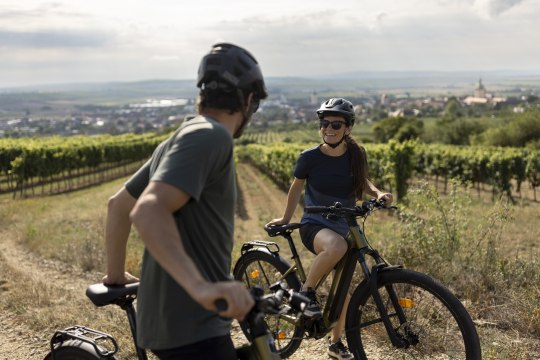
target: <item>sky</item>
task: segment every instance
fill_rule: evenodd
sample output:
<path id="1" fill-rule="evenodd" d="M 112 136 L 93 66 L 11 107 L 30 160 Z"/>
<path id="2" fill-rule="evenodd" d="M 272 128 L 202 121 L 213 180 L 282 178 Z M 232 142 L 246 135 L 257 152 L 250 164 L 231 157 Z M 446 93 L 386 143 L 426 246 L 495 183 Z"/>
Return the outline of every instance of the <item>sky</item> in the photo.
<path id="1" fill-rule="evenodd" d="M 247 49 L 259 60 L 264 76 L 299 76 L 304 77 L 362 71 L 454 71 L 505 70 L 538 71 L 540 67 L 540 1 L 536 0 L 274 0 L 216 0 L 196 1 L 174 0 L 0 0 L 0 88 L 45 84 L 93 82 L 132 81 L 151 79 L 195 79 L 200 58 L 217 42 L 232 42 Z"/>

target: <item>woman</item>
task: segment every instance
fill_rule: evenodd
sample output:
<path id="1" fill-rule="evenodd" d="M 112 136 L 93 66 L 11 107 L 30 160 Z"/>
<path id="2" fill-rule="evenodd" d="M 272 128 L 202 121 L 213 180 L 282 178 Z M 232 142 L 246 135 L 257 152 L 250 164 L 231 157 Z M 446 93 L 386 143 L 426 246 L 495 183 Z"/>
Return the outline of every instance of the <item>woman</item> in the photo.
<path id="1" fill-rule="evenodd" d="M 286 207 L 282 217 L 270 221 L 267 226 L 288 224 L 293 215 L 305 185 L 304 206 L 327 206 L 339 201 L 346 207 L 354 207 L 357 200 L 361 200 L 364 194 L 384 200 L 389 204 L 393 199 L 392 194 L 381 191 L 369 181 L 365 149 L 357 144 L 350 136 L 354 120 L 354 112 L 352 103 L 342 98 L 332 98 L 323 103 L 317 111 L 320 122 L 320 134 L 324 144 L 303 151 L 297 160 L 294 172 L 294 179 L 289 190 Z M 320 311 L 314 288 L 323 275 L 332 270 L 347 251 L 348 245 L 345 239 L 349 227 L 344 219 L 334 220 L 325 219 L 321 214 L 304 213 L 301 221 L 303 225 L 300 229 L 301 239 L 306 248 L 316 255 L 302 289 L 303 294 L 312 300 L 307 309 L 313 311 Z M 341 341 L 345 323 L 346 310 L 349 300 L 348 296 L 337 324 L 333 329 L 327 354 L 336 359 L 354 359 L 352 355 Z"/>

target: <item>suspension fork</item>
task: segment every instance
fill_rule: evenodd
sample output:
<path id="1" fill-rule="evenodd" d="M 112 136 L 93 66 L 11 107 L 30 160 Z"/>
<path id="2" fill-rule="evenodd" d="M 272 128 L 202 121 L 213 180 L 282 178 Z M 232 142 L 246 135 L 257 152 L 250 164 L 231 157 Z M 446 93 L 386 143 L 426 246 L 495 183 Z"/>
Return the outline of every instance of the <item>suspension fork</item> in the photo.
<path id="1" fill-rule="evenodd" d="M 378 263 L 372 267 L 370 272 L 365 261 L 362 253 L 361 258 L 361 264 L 364 272 L 367 276 L 368 280 L 368 290 L 375 303 L 382 322 L 394 347 L 402 348 L 407 347 L 409 344 L 398 335 L 390 319 L 391 316 L 397 316 L 401 325 L 406 322 L 405 314 L 401 306 L 397 295 L 393 287 L 390 285 L 384 286 L 389 296 L 391 304 L 395 311 L 395 313 L 390 314 L 383 302 L 378 289 L 379 273 L 385 271 L 391 271 L 401 267 L 402 266 L 390 266 L 385 263 Z M 376 253 L 374 257 L 375 259 L 378 255 Z"/>

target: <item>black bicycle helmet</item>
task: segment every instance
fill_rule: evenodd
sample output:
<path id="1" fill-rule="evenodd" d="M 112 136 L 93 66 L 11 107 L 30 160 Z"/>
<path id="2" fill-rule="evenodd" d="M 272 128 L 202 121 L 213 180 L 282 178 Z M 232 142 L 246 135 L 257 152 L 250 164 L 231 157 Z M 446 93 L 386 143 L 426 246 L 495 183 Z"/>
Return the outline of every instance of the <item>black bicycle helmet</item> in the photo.
<path id="1" fill-rule="evenodd" d="M 239 89 L 248 93 L 253 93 L 259 99 L 266 99 L 267 93 L 262 73 L 257 61 L 248 51 L 238 46 L 228 43 L 219 43 L 212 46 L 211 50 L 201 61 L 198 71 L 197 87 L 202 89 L 206 88 Z"/>
<path id="2" fill-rule="evenodd" d="M 350 126 L 354 125 L 355 117 L 354 110 L 353 106 L 351 102 L 342 98 L 332 98 L 321 104 L 320 108 L 316 111 L 319 119 L 323 119 L 325 114 L 334 114 L 344 116 L 345 120 Z"/>

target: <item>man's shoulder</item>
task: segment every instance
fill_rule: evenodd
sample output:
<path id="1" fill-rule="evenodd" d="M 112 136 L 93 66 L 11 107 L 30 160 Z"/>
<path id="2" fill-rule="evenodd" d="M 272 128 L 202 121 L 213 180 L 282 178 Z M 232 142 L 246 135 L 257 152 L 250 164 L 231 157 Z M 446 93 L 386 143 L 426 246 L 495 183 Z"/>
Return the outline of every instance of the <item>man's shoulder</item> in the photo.
<path id="1" fill-rule="evenodd" d="M 205 116 L 201 115 L 198 115 L 193 117 L 187 118 L 182 124 L 179 130 L 178 136 L 179 138 L 190 135 L 198 135 L 206 137 L 210 137 L 217 140 L 221 138 L 226 139 L 230 139 L 232 142 L 232 137 L 224 126 L 212 117 Z"/>

